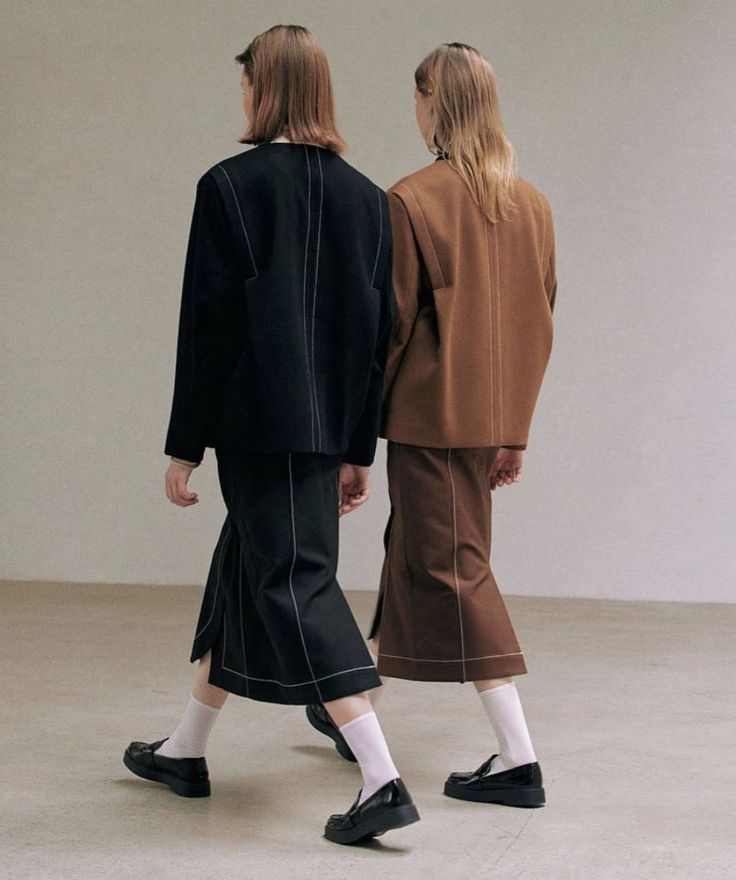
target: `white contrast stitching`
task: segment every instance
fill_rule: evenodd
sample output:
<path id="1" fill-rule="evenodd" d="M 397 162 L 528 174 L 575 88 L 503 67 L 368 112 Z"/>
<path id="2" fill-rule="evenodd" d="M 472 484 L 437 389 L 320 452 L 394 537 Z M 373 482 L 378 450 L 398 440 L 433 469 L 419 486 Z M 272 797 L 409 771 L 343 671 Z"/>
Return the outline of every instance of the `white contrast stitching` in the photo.
<path id="1" fill-rule="evenodd" d="M 428 225 L 423 211 L 415 194 L 408 186 L 404 185 L 405 189 L 413 198 L 422 221 L 428 239 L 431 246 L 440 280 L 442 287 L 446 286 L 443 272 L 438 257 L 434 242 L 430 233 Z"/>
<path id="2" fill-rule="evenodd" d="M 463 667 L 463 677 L 465 680 L 466 675 L 465 662 L 465 649 L 460 592 L 457 567 L 457 551 L 458 547 L 456 505 L 456 497 L 454 481 L 451 465 L 451 455 L 452 449 L 448 447 L 447 454 L 447 467 L 450 480 L 452 495 L 453 540 L 453 561 L 454 577 L 457 599 L 459 625 L 460 629 L 461 650 Z"/>
<path id="3" fill-rule="evenodd" d="M 293 486 L 292 459 L 292 453 L 288 452 L 288 460 L 290 503 L 293 549 L 293 553 L 291 565 L 289 573 L 289 587 L 296 617 L 297 624 L 308 668 L 313 679 L 314 679 L 314 671 L 312 667 L 303 633 L 297 604 L 293 588 L 293 572 L 295 567 L 297 556 L 297 543 Z M 323 702 L 321 691 L 315 679 L 315 685 L 320 701 Z"/>
<path id="4" fill-rule="evenodd" d="M 322 212 L 323 206 L 323 176 L 320 153 L 318 148 L 315 148 L 317 156 L 320 176 L 320 195 L 316 252 L 315 261 L 315 275 L 314 280 L 311 334 L 312 380 L 314 399 L 317 421 L 317 436 L 318 446 L 317 451 L 321 452 L 322 443 L 321 434 L 321 425 L 316 381 L 314 348 L 317 289 L 321 235 Z"/>
<path id="5" fill-rule="evenodd" d="M 312 385 L 309 346 L 307 337 L 306 300 L 307 269 L 309 248 L 309 242 L 311 226 L 311 167 L 309 157 L 308 147 L 304 145 L 305 156 L 307 165 L 308 177 L 307 233 L 306 234 L 303 276 L 303 323 L 306 363 L 307 365 L 307 375 L 309 387 L 311 422 L 312 444 L 314 447 L 314 411 L 312 393 Z"/>
<path id="6" fill-rule="evenodd" d="M 383 217 L 382 208 L 381 191 L 377 189 L 378 204 L 379 210 L 379 237 L 371 283 L 371 287 L 375 287 L 375 278 L 382 244 L 383 230 Z"/>
<path id="7" fill-rule="evenodd" d="M 290 500 L 292 514 L 292 532 L 294 543 L 294 555 L 289 577 L 289 585 L 302 641 L 309 670 L 313 677 L 309 680 L 293 683 L 286 683 L 276 679 L 264 678 L 248 675 L 245 651 L 245 640 L 242 628 L 243 619 L 242 610 L 242 547 L 241 545 L 240 592 L 241 635 L 243 648 L 243 654 L 245 673 L 226 665 L 224 661 L 227 655 L 227 615 L 223 614 L 223 640 L 221 669 L 231 673 L 249 681 L 275 684 L 285 688 L 299 687 L 309 685 L 315 685 L 321 702 L 323 698 L 318 682 L 353 672 L 376 669 L 374 664 L 346 669 L 316 678 L 307 652 L 292 584 L 292 576 L 296 555 L 296 538 L 293 497 L 293 484 L 291 466 L 291 453 L 289 456 Z M 220 582 L 222 553 L 225 542 L 223 535 L 218 562 L 218 577 L 215 593 L 215 599 Z M 197 635 L 201 634 L 208 626 L 214 613 L 214 605 L 209 619 Z M 246 684 L 246 695 L 250 696 L 248 687 Z M 228 520 L 228 531 L 232 531 Z"/>
<path id="8" fill-rule="evenodd" d="M 243 556 L 242 541 L 240 545 L 239 566 L 239 604 L 240 626 L 242 651 L 243 665 L 244 671 L 247 675 L 248 669 L 246 651 L 246 643 L 244 633 L 242 591 Z M 246 695 L 248 695 L 248 687 L 246 683 Z"/>
<path id="9" fill-rule="evenodd" d="M 498 394 L 497 409 L 499 425 L 498 430 L 498 436 L 503 438 L 504 432 L 503 413 L 504 413 L 502 380 L 503 376 L 502 349 L 500 306 L 500 269 L 498 235 L 497 224 L 493 224 L 495 259 L 495 301 L 496 309 L 495 320 L 497 363 L 497 390 Z"/>
<path id="10" fill-rule="evenodd" d="M 208 620 L 195 635 L 195 640 L 207 629 L 213 618 L 216 606 L 216 602 L 220 584 L 222 569 L 222 561 L 223 549 L 227 539 L 224 534 L 221 538 L 220 550 L 217 567 L 217 578 L 213 601 L 212 609 Z M 227 521 L 227 531 L 230 532 L 231 528 L 229 520 Z"/>
<path id="11" fill-rule="evenodd" d="M 491 234 L 489 230 L 485 230 L 484 239 L 486 259 L 486 275 L 488 282 L 488 294 L 487 298 L 488 306 L 488 330 L 489 370 L 489 404 L 488 409 L 490 421 L 490 430 L 491 436 L 496 437 L 495 426 L 494 407 L 495 403 L 494 384 L 494 375 L 493 364 L 494 360 L 493 345 L 493 325 L 492 308 L 491 273 L 490 254 L 488 240 L 488 236 Z"/>
<path id="12" fill-rule="evenodd" d="M 253 253 L 247 232 L 239 201 L 230 177 L 222 165 L 216 165 L 224 174 L 230 186 L 237 209 L 241 224 L 242 230 L 244 234 L 254 272 L 255 273 L 254 277 L 257 277 L 258 272 Z"/>
<path id="13" fill-rule="evenodd" d="M 515 656 L 523 656 L 522 652 L 515 652 L 502 654 L 488 655 L 477 657 L 469 657 L 447 660 L 443 660 L 424 658 L 417 658 L 407 657 L 400 655 L 394 655 L 383 653 L 379 651 L 379 656 L 395 659 L 401 659 L 415 662 L 438 663 L 457 663 Z"/>
<path id="14" fill-rule="evenodd" d="M 362 666 L 344 670 L 314 679 L 296 683 L 284 683 L 275 679 L 261 678 L 247 675 L 223 665 L 220 667 L 241 677 L 254 681 L 278 684 L 283 687 L 298 687 L 312 684 L 316 685 L 318 682 L 341 675 L 357 671 L 376 669 L 372 663 L 370 666 Z"/>

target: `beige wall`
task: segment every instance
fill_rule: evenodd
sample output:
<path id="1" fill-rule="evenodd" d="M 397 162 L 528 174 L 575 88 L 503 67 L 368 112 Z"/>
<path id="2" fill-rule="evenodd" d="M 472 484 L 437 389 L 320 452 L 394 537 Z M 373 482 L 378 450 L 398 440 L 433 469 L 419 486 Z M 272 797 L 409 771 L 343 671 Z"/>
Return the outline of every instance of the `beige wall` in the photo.
<path id="1" fill-rule="evenodd" d="M 411 73 L 423 54 L 443 40 L 469 41 L 487 54 L 497 70 L 505 124 L 520 156 L 520 173 L 548 194 L 556 216 L 559 284 L 556 347 L 534 423 L 523 484 L 496 493 L 494 562 L 499 583 L 508 593 L 733 601 L 733 510 L 735 270 L 734 212 L 736 135 L 733 110 L 735 22 L 733 3 L 577 2 L 210 2 L 4 2 L 2 52 L 4 104 L 3 226 L 2 485 L 0 578 L 196 584 L 204 579 L 223 515 L 212 451 L 192 482 L 202 499 L 193 509 L 174 508 L 163 496 L 163 443 L 170 401 L 179 291 L 194 185 L 204 168 L 241 149 L 235 140 L 241 129 L 237 70 L 231 59 L 258 32 L 279 21 L 303 23 L 317 31 L 332 61 L 341 125 L 352 147 L 347 158 L 383 186 L 430 160 L 414 129 Z M 374 588 L 380 565 L 380 540 L 387 509 L 381 448 L 371 504 L 344 522 L 341 573 L 346 588 Z"/>

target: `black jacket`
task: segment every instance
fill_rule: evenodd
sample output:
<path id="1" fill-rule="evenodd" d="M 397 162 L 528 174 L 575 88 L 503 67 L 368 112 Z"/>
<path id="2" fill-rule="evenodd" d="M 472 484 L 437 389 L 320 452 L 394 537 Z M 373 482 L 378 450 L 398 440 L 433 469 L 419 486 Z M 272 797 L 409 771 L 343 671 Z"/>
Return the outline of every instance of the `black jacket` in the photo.
<path id="1" fill-rule="evenodd" d="M 207 446 L 266 452 L 288 451 L 341 454 L 346 462 L 367 465 L 373 461 L 380 416 L 382 383 L 393 312 L 391 285 L 391 238 L 385 193 L 333 152 L 325 148 L 288 143 L 267 143 L 222 161 L 207 171 L 198 182 L 183 282 L 173 400 L 164 453 L 192 461 L 200 461 Z"/>

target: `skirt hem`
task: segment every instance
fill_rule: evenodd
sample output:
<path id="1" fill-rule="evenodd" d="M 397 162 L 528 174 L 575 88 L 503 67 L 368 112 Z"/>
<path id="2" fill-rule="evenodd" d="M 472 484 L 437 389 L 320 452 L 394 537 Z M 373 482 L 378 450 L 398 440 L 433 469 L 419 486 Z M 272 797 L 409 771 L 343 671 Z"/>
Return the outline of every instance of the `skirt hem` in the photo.
<path id="1" fill-rule="evenodd" d="M 340 672 L 320 681 L 294 685 L 272 681 L 266 681 L 246 676 L 239 672 L 222 667 L 220 658 L 216 656 L 218 646 L 216 640 L 209 644 L 202 639 L 193 649 L 189 659 L 192 663 L 201 659 L 208 651 L 212 650 L 208 683 L 227 691 L 232 694 L 262 702 L 286 705 L 304 705 L 327 702 L 371 690 L 383 685 L 375 667 Z"/>
<path id="2" fill-rule="evenodd" d="M 524 674 L 528 671 L 523 656 L 515 656 L 482 660 L 466 660 L 464 666 L 462 661 L 442 662 L 422 660 L 422 661 L 386 657 L 379 654 L 378 658 L 377 669 L 379 675 L 394 678 L 416 681 L 442 681 L 463 683 L 515 676 Z"/>

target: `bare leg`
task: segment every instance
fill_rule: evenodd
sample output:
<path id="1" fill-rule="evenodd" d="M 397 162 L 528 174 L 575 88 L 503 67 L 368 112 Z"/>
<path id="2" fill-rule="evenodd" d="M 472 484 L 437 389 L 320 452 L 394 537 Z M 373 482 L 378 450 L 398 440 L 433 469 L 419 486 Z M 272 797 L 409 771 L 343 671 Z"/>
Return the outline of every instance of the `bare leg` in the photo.
<path id="1" fill-rule="evenodd" d="M 213 685 L 208 682 L 211 657 L 211 651 L 208 651 L 200 660 L 196 671 L 192 694 L 198 701 L 213 708 L 220 709 L 225 702 L 229 694 L 229 692 Z"/>
<path id="2" fill-rule="evenodd" d="M 372 711 L 372 705 L 367 693 L 359 694 L 324 703 L 324 705 L 336 726 L 339 727 L 359 717 Z"/>
<path id="3" fill-rule="evenodd" d="M 370 699 L 374 708 L 383 697 L 385 692 L 388 679 L 385 677 L 381 677 L 382 686 L 374 689 L 370 693 Z M 379 646 L 380 632 L 370 641 L 370 649 L 375 659 L 377 660 L 379 652 Z"/>
<path id="4" fill-rule="evenodd" d="M 509 677 L 504 678 L 483 680 L 473 682 L 477 692 L 481 693 L 487 690 L 495 688 L 511 682 L 513 680 Z"/>

